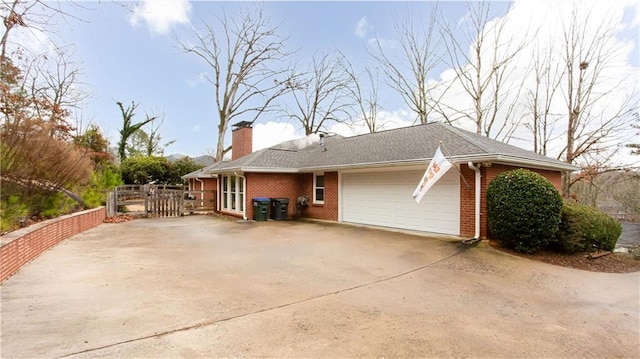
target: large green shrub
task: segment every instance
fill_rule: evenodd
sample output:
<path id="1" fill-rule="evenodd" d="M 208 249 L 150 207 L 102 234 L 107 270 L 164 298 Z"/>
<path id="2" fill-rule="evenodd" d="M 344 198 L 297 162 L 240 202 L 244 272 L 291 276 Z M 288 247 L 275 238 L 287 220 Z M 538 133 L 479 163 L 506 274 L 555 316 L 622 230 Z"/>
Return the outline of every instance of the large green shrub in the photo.
<path id="1" fill-rule="evenodd" d="M 127 184 L 144 184 L 152 182 L 164 184 L 168 183 L 168 177 L 170 174 L 169 163 L 165 157 L 139 157 L 130 157 L 122 161 L 120 168 L 123 182 Z"/>
<path id="2" fill-rule="evenodd" d="M 597 209 L 581 204 L 566 201 L 563 207 L 560 225 L 556 238 L 556 245 L 565 252 L 572 253 L 582 251 L 590 251 L 599 249 L 608 250 L 613 250 L 617 241 L 621 234 L 622 228 L 620 223 L 603 212 Z"/>
<path id="3" fill-rule="evenodd" d="M 553 185 L 544 177 L 531 171 L 523 169 L 515 169 L 501 174 L 491 181 L 487 190 L 488 225 L 493 236 L 502 244 L 524 253 L 533 253 L 545 247 L 552 239 L 558 230 L 561 216 L 562 198 Z"/>

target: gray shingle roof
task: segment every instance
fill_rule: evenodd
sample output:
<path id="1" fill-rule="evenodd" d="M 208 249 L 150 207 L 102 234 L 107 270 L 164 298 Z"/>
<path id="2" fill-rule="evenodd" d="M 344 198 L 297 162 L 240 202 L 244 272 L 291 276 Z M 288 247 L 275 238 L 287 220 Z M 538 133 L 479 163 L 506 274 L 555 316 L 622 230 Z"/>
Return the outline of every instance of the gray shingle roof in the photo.
<path id="1" fill-rule="evenodd" d="M 437 122 L 350 137 L 333 136 L 325 138 L 324 147 L 316 141 L 295 140 L 257 151 L 234 161 L 217 163 L 205 168 L 202 172 L 221 173 L 234 171 L 253 172 L 309 172 L 321 170 L 332 170 L 352 168 L 385 166 L 405 164 L 422 164 L 431 159 L 439 144 L 443 144 L 443 153 L 452 161 L 465 163 L 469 161 L 477 162 L 486 161 L 560 170 L 577 170 L 575 166 L 511 145 L 497 141 L 448 125 Z"/>

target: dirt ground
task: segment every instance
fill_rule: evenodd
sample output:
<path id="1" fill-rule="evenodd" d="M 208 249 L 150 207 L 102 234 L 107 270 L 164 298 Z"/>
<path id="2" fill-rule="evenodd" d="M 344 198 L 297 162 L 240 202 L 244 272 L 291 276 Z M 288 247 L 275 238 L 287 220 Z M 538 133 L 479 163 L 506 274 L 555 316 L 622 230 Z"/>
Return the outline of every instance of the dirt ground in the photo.
<path id="1" fill-rule="evenodd" d="M 75 358 L 224 357 L 564 357 L 640 357 L 640 273 L 617 274 L 588 272 L 531 261 L 495 250 L 485 242 L 467 248 L 451 237 L 436 238 L 339 225 L 289 222 L 236 223 L 202 215 L 175 219 L 138 220 L 102 225 L 65 241 L 28 264 L 1 286 L 0 358 L 71 357 Z"/>
<path id="2" fill-rule="evenodd" d="M 601 257 L 593 258 L 587 253 L 582 252 L 573 254 L 559 253 L 551 251 L 543 251 L 533 254 L 526 254 L 518 253 L 511 249 L 502 247 L 495 241 L 490 242 L 491 246 L 501 251 L 532 260 L 539 261 L 556 265 L 583 270 L 598 272 L 615 273 L 627 273 L 640 271 L 640 223 L 622 222 L 623 231 L 615 246 L 625 248 L 629 251 L 625 253 L 612 253 Z"/>

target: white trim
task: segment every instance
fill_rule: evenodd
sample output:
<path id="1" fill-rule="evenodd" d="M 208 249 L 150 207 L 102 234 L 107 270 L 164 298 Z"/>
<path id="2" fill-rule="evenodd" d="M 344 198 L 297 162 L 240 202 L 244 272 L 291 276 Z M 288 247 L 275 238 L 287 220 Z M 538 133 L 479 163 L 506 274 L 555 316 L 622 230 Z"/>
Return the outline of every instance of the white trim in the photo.
<path id="1" fill-rule="evenodd" d="M 223 171 L 240 171 L 262 173 L 299 173 L 322 172 L 335 172 L 340 170 L 363 169 L 374 169 L 400 166 L 423 165 L 426 161 L 427 163 L 431 160 L 430 156 L 426 158 L 395 161 L 374 162 L 327 166 L 292 168 L 258 167 L 237 167 L 225 169 Z M 565 163 L 551 163 L 544 160 L 536 160 L 524 158 L 516 156 L 488 154 L 486 155 L 460 156 L 453 156 L 448 159 L 454 163 L 481 162 L 488 162 L 499 163 L 512 166 L 518 166 L 557 171 L 578 171 L 580 167 Z M 549 158 L 550 162 L 554 159 Z"/>
<path id="2" fill-rule="evenodd" d="M 342 197 L 343 193 L 342 182 L 342 172 L 338 172 L 338 218 L 338 222 L 342 222 L 343 220 L 343 201 L 340 199 L 344 198 Z"/>
<path id="3" fill-rule="evenodd" d="M 324 204 L 324 199 L 326 195 L 326 180 L 325 173 L 323 172 L 315 172 L 317 173 L 313 173 L 313 185 L 312 189 L 313 195 L 313 199 L 312 203 L 315 204 Z M 316 197 L 316 188 L 317 190 L 316 180 L 317 176 L 322 176 L 323 178 L 323 182 L 324 182 L 322 187 L 323 195 L 323 199 L 321 200 L 317 200 Z"/>
<path id="4" fill-rule="evenodd" d="M 246 219 L 246 180 L 245 176 L 237 173 L 222 174 L 221 177 L 221 196 L 226 197 L 222 199 L 222 205 L 219 207 L 221 212 L 240 214 Z M 242 200 L 240 197 L 240 187 L 242 184 Z M 231 184 L 232 179 L 236 179 L 234 185 Z M 226 202 L 227 207 L 223 206 Z M 234 191 L 230 190 L 235 187 Z M 225 187 L 225 181 L 227 186 Z M 230 202 L 233 200 L 233 204 Z"/>

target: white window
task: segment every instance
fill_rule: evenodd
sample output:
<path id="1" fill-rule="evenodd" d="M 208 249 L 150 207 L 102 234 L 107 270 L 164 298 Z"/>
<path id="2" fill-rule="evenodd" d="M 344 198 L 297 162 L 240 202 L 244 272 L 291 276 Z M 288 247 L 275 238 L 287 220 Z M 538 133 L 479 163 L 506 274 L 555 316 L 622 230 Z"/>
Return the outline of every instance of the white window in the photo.
<path id="1" fill-rule="evenodd" d="M 222 209 L 229 211 L 244 213 L 245 205 L 244 201 L 245 197 L 244 192 L 245 182 L 245 178 L 241 176 L 229 175 L 224 175 L 222 183 Z"/>
<path id="2" fill-rule="evenodd" d="M 227 176 L 223 176 L 222 189 L 223 194 L 222 195 L 222 208 L 226 209 L 229 208 L 228 193 L 228 182 L 229 177 Z"/>
<path id="3" fill-rule="evenodd" d="M 324 173 L 314 173 L 313 180 L 313 203 L 318 203 L 320 204 L 324 203 L 325 191 L 324 177 Z"/>

